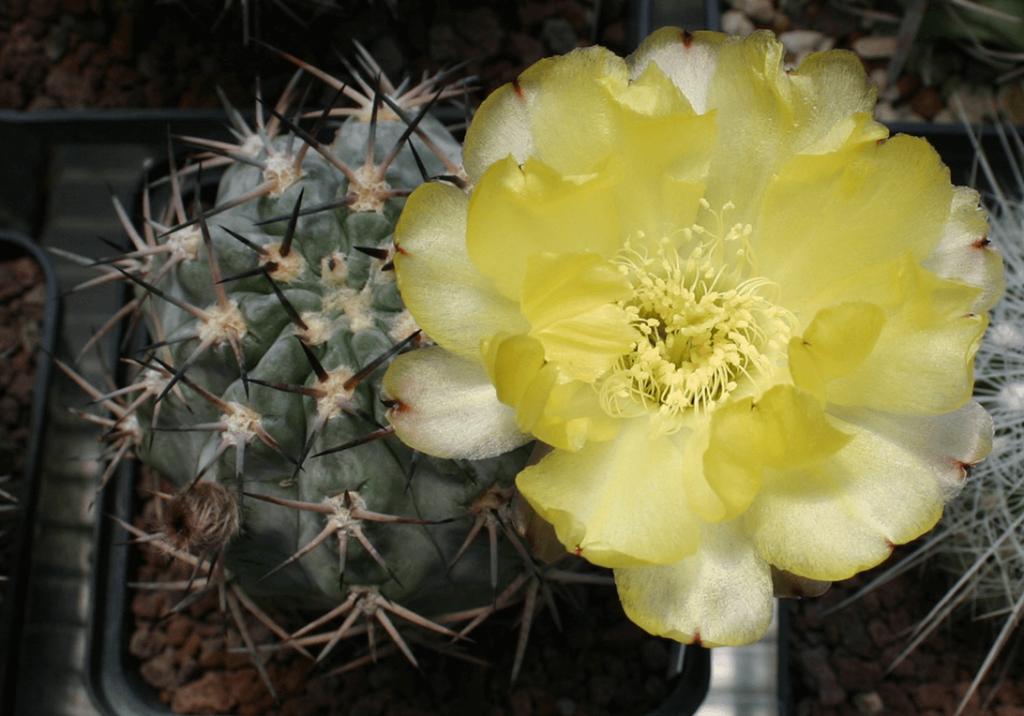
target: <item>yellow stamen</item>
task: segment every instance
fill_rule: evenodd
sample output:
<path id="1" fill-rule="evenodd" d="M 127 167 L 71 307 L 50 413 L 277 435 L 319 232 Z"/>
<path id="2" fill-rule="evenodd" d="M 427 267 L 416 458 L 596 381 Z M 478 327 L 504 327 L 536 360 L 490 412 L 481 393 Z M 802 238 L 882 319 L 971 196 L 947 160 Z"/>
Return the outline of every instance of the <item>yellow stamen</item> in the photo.
<path id="1" fill-rule="evenodd" d="M 642 245 L 636 249 L 628 239 L 615 262 L 635 287 L 633 296 L 620 304 L 644 339 L 633 344 L 632 351 L 623 356 L 600 386 L 602 407 L 611 415 L 626 416 L 655 408 L 667 421 L 663 427 L 668 433 L 680 428 L 686 412 L 708 413 L 742 385 L 750 386 L 771 373 L 792 333 L 793 316 L 772 302 L 775 285 L 763 277 L 751 276 L 754 266 L 750 242 L 752 226 L 737 224 L 725 231 L 720 214 L 712 212 L 718 220 L 717 234 L 698 224 L 658 241 L 652 257 L 641 234 L 636 237 Z M 685 259 L 681 257 L 678 247 L 691 247 Z"/>

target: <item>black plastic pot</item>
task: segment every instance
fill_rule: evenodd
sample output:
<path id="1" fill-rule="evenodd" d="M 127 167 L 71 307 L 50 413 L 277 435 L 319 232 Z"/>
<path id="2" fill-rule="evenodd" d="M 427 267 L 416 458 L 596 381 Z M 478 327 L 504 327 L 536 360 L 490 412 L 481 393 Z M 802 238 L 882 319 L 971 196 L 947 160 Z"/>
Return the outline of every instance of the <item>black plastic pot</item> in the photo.
<path id="1" fill-rule="evenodd" d="M 20 489 L 17 495 L 19 512 L 14 528 L 11 569 L 6 586 L 0 624 L 0 714 L 10 713 L 12 707 L 15 675 L 15 659 L 20 641 L 22 620 L 29 579 L 29 555 L 32 544 L 32 519 L 37 497 L 42 443 L 46 422 L 51 369 L 60 321 L 60 299 L 56 274 L 48 255 L 35 243 L 21 234 L 0 229 L 0 258 L 7 259 L 28 256 L 41 267 L 46 283 L 46 306 L 37 358 L 31 409 L 29 441 L 24 458 L 24 470 L 20 478 Z"/>

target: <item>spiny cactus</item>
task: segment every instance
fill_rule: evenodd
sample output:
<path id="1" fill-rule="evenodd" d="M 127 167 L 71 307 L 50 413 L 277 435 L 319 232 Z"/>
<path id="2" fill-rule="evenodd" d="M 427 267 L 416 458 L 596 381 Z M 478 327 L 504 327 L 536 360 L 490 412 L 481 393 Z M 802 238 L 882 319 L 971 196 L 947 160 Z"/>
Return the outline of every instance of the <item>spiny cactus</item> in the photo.
<path id="1" fill-rule="evenodd" d="M 1003 298 L 992 311 L 990 328 L 978 352 L 976 398 L 993 416 L 995 432 L 992 452 L 973 474 L 959 500 L 953 502 L 943 520 L 950 537 L 935 543 L 933 550 L 958 579 L 935 613 L 943 613 L 946 605 L 954 606 L 963 601 L 971 602 L 972 616 L 979 619 L 1003 618 L 1003 625 L 971 688 L 959 706 L 960 712 L 1024 618 L 1024 453 L 1021 446 L 1024 433 L 1024 272 L 1024 185 L 1020 173 L 1024 150 L 1020 137 L 1011 127 L 1008 134 L 1014 145 L 1005 144 L 1018 182 L 1004 194 L 1000 179 L 993 174 L 982 154 L 989 182 L 995 189 L 989 239 L 1004 257 L 1007 289 Z"/>
<path id="2" fill-rule="evenodd" d="M 462 635 L 498 608 L 525 598 L 532 617 L 540 571 L 511 527 L 512 480 L 527 458 L 522 451 L 483 461 L 450 461 L 415 454 L 391 435 L 379 389 L 381 368 L 393 354 L 424 341 L 401 301 L 390 270 L 393 227 L 408 192 L 427 178 L 464 186 L 459 143 L 428 111 L 433 101 L 465 92 L 435 75 L 410 88 L 392 86 L 364 52 L 361 69 L 375 84 L 356 74 L 358 89 L 304 66 L 337 90 L 334 104 L 307 117 L 293 107 L 298 85 L 293 81 L 276 108 L 257 107 L 255 130 L 231 109 L 237 145 L 184 137 L 206 154 L 147 189 L 143 203 L 144 223 L 136 228 L 115 201 L 133 245 L 132 251 L 98 264 L 102 281 L 130 280 L 133 299 L 113 319 L 146 317 L 151 342 L 133 361 L 137 373 L 122 390 L 107 394 L 81 383 L 111 415 L 85 415 L 108 429 L 111 468 L 130 451 L 171 479 L 179 489 L 168 501 L 160 534 L 134 533 L 179 558 L 187 551 L 198 571 L 207 557 L 215 575 L 218 555 L 223 554 L 232 612 L 254 608 L 249 598 L 316 610 L 323 615 L 292 635 L 288 646 L 302 648 L 302 638 L 330 623 L 321 658 L 364 616 L 371 636 L 374 622 L 383 627 L 411 661 L 416 661 L 395 624 L 417 624 L 452 640 L 461 635 L 440 623 L 462 625 Z M 223 169 L 213 207 L 189 196 L 189 188 L 209 180 L 214 169 Z M 344 119 L 330 142 L 318 139 L 335 116 Z M 356 108 L 333 107 L 342 94 L 355 101 Z M 157 212 L 158 194 L 165 197 L 168 213 Z M 485 527 L 491 539 L 476 539 Z"/>
<path id="3" fill-rule="evenodd" d="M 925 48 L 936 41 L 953 41 L 959 43 L 967 54 L 1001 71 L 1000 83 L 1020 74 L 1021 52 L 1024 48 L 1024 4 L 1019 0 L 969 0 L 961 2 L 950 0 L 930 4 L 925 0 L 899 0 L 904 9 L 897 35 L 897 45 L 889 66 L 889 82 L 895 83 L 914 47 Z M 919 61 L 931 65 L 931 50 L 922 53 Z M 930 75 L 936 68 L 928 67 L 925 71 Z"/>
<path id="4" fill-rule="evenodd" d="M 942 2 L 925 13 L 919 35 L 922 39 L 949 38 L 963 41 L 969 44 L 983 57 L 1004 61 L 1018 59 L 1008 53 L 1020 53 L 1024 48 L 1024 5 L 1018 0 L 974 0 L 964 3 Z M 997 50 L 1001 50 L 1005 53 L 1000 55 Z"/>
<path id="5" fill-rule="evenodd" d="M 1003 255 L 1007 290 L 990 313 L 991 324 L 977 352 L 975 398 L 992 415 L 995 431 L 991 455 L 973 468 L 960 496 L 950 502 L 935 533 L 849 600 L 857 597 L 896 575 L 927 562 L 949 572 L 952 585 L 908 637 L 904 649 L 889 668 L 893 668 L 947 620 L 964 609 L 972 618 L 1000 625 L 987 656 L 955 712 L 960 715 L 1018 629 L 1024 616 L 1024 199 L 1024 177 L 1021 173 L 1024 143 L 1012 128 L 999 128 L 1017 186 L 1007 188 L 992 169 L 978 142 L 974 144 L 988 184 L 995 189 L 988 201 L 991 210 L 987 240 Z"/>

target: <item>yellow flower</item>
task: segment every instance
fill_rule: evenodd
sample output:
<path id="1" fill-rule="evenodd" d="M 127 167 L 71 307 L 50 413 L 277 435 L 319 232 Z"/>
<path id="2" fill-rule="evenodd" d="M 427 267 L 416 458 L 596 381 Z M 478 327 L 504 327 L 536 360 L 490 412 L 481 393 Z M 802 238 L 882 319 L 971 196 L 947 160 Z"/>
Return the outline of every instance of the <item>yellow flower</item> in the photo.
<path id="1" fill-rule="evenodd" d="M 889 135 L 871 116 L 875 97 L 856 56 L 838 50 L 811 56 L 792 72 L 782 70 L 783 47 L 767 32 L 740 39 L 664 28 L 624 60 L 599 47 L 540 62 L 485 100 L 468 132 L 464 161 L 472 190 L 432 182 L 413 192 L 395 231 L 397 283 L 410 312 L 438 346 L 402 355 L 384 378 L 396 432 L 417 450 L 448 457 L 484 458 L 536 439 L 555 449 L 517 476 L 518 489 L 567 549 L 612 569 L 626 613 L 649 632 L 707 645 L 748 643 L 762 636 L 772 617 L 772 569 L 809 580 L 836 581 L 880 563 L 893 548 L 931 529 L 970 466 L 989 451 L 992 421 L 972 399 L 972 361 L 1001 285 L 1001 258 L 987 248 L 987 226 L 975 191 L 953 186 L 936 152 L 922 139 Z"/>

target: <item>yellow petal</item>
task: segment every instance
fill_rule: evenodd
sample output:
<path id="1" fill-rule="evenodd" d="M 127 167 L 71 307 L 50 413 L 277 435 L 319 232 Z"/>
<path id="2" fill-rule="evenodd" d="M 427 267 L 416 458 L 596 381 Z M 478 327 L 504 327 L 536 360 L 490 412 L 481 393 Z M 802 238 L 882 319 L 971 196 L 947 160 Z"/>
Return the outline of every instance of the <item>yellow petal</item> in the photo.
<path id="1" fill-rule="evenodd" d="M 732 403 L 715 411 L 710 422 L 710 436 L 703 460 L 704 479 L 718 501 L 690 499 L 694 509 L 701 518 L 709 522 L 731 519 L 746 510 L 761 489 L 762 469 L 796 467 L 818 464 L 837 453 L 850 439 L 830 425 L 816 399 L 789 386 L 779 384 L 768 391 L 756 401 L 750 398 Z"/>
<path id="2" fill-rule="evenodd" d="M 626 614 L 649 633 L 687 643 L 696 643 L 708 647 L 725 645 L 738 646 L 753 643 L 764 635 L 772 621 L 774 602 L 770 567 L 754 551 L 741 523 L 732 521 L 703 527 L 700 533 L 700 545 L 696 553 L 676 563 L 659 566 L 624 567 L 615 569 L 616 586 Z"/>
<path id="3" fill-rule="evenodd" d="M 516 486 L 541 517 L 553 525 L 560 540 L 567 548 L 602 566 L 674 563 L 696 549 L 697 523 L 689 509 L 680 481 L 684 456 L 668 438 L 652 435 L 646 417 L 622 421 L 622 430 L 616 438 L 607 442 L 589 442 L 575 454 L 558 449 L 518 475 Z"/>
<path id="4" fill-rule="evenodd" d="M 522 402 L 529 387 L 545 364 L 543 345 L 537 340 L 524 335 L 511 335 L 501 333 L 484 340 L 481 347 L 484 363 L 490 379 L 495 388 L 498 399 L 509 406 L 518 407 Z"/>
<path id="5" fill-rule="evenodd" d="M 930 468 L 947 502 L 959 492 L 973 467 L 991 452 L 993 440 L 993 418 L 973 399 L 957 410 L 939 416 L 897 415 L 863 408 L 829 407 L 829 413 L 844 421 L 865 429 L 913 454 Z"/>
<path id="6" fill-rule="evenodd" d="M 464 360 L 438 347 L 432 347 L 402 354 L 395 359 L 385 375 L 382 385 L 385 399 L 397 403 L 388 412 L 388 419 L 403 442 L 418 450 L 434 456 L 448 458 L 481 459 L 502 454 L 528 442 L 533 438 L 517 429 L 514 409 L 499 402 L 485 371 L 479 364 Z"/>
<path id="7" fill-rule="evenodd" d="M 482 103 L 467 133 L 464 154 L 467 173 L 477 183 L 488 168 L 510 155 L 521 165 L 529 156 L 537 157 L 561 173 L 584 174 L 594 172 L 608 155 L 621 149 L 616 143 L 622 138 L 617 105 L 620 95 L 630 94 L 633 110 L 648 114 L 675 110 L 693 114 L 689 105 L 678 92 L 646 92 L 641 88 L 634 88 L 625 62 L 613 53 L 599 46 L 573 51 L 563 56 L 541 60 L 495 92 Z"/>
<path id="8" fill-rule="evenodd" d="M 424 183 L 408 199 L 395 230 L 396 253 L 395 258 L 396 280 L 404 302 L 419 324 L 433 340 L 465 359 L 479 361 L 480 339 L 499 330 L 514 332 L 527 331 L 528 324 L 521 315 L 516 304 L 498 293 L 488 279 L 471 262 L 466 251 L 465 230 L 469 198 L 456 187 L 438 183 Z"/>
<path id="9" fill-rule="evenodd" d="M 629 316 L 616 303 L 632 296 L 632 287 L 616 267 L 596 254 L 559 255 L 540 252 L 529 257 L 522 290 L 521 311 L 531 325 L 530 335 L 543 343 L 545 359 L 559 362 L 567 374 L 576 379 L 592 382 L 608 370 L 640 335 L 629 324 Z"/>
<path id="10" fill-rule="evenodd" d="M 936 153 L 924 140 L 900 135 L 879 146 L 865 143 L 822 156 L 795 157 L 766 189 L 760 220 L 755 226 L 754 243 L 760 271 L 781 286 L 783 305 L 796 312 L 813 312 L 825 306 L 817 296 L 836 283 L 872 265 L 894 260 L 908 251 L 918 263 L 932 252 L 942 238 L 952 195 L 949 174 Z"/>
<path id="11" fill-rule="evenodd" d="M 970 313 L 981 290 L 966 284 L 940 279 L 906 259 L 894 265 L 896 272 L 886 297 L 880 290 L 878 297 L 885 311 L 886 321 L 869 356 L 848 373 L 829 382 L 826 387 L 827 401 L 840 405 L 863 406 L 894 413 L 936 415 L 954 410 L 970 399 L 973 389 L 973 360 L 987 323 L 987 316 Z"/>
<path id="12" fill-rule="evenodd" d="M 785 469 L 764 469 L 761 491 L 742 517 L 761 557 L 778 568 L 806 578 L 825 581 L 845 579 L 886 559 L 895 545 L 910 541 L 932 528 L 940 516 L 947 491 L 932 466 L 909 445 L 856 424 L 837 420 L 836 428 L 853 437 L 846 446 L 829 459 L 817 464 Z"/>
<path id="13" fill-rule="evenodd" d="M 644 69 L 631 77 L 623 60 L 600 48 L 590 48 L 539 63 L 484 102 L 467 136 L 466 165 L 470 176 L 479 184 L 490 168 L 507 160 L 522 166 L 532 157 L 566 178 L 584 177 L 603 172 L 609 156 L 628 158 L 628 175 L 616 183 L 615 206 L 620 216 L 618 240 L 638 231 L 659 232 L 693 223 L 717 133 L 715 115 L 696 116 L 686 98 L 654 63 L 645 63 Z"/>
<path id="14" fill-rule="evenodd" d="M 626 90 L 630 80 L 624 60 L 605 48 L 593 47 L 575 51 L 551 61 L 536 64 L 518 77 L 519 85 L 526 91 L 535 83 L 544 89 L 530 96 L 531 126 L 537 157 L 561 173 L 568 174 L 589 174 L 599 170 L 608 155 L 618 152 L 614 95 Z"/>
<path id="15" fill-rule="evenodd" d="M 590 441 L 602 442 L 613 439 L 619 433 L 620 421 L 610 416 L 602 409 L 598 395 L 592 385 L 581 381 L 556 379 L 548 391 L 543 412 L 530 431 L 541 441 L 564 450 L 577 451 Z M 556 364 L 549 364 L 544 370 L 556 371 Z"/>
<path id="16" fill-rule="evenodd" d="M 880 124 L 867 134 L 855 115 L 870 116 L 874 103 L 874 92 L 857 58 L 850 53 L 832 52 L 819 58 L 813 56 L 791 73 L 784 72 L 782 66 L 785 50 L 770 32 L 757 32 L 746 38 L 723 42 L 717 58 L 716 70 L 708 91 L 707 107 L 718 111 L 719 137 L 707 199 L 715 208 L 730 200 L 737 204 L 737 222 L 753 222 L 763 192 L 793 155 L 809 151 L 817 153 L 837 148 L 855 134 L 864 142 L 868 135 L 886 136 Z"/>
<path id="17" fill-rule="evenodd" d="M 795 385 L 803 390 L 816 396 L 820 402 L 825 403 L 825 384 L 835 378 L 848 374 L 864 361 L 874 348 L 886 319 L 883 310 L 876 305 L 865 302 L 845 302 L 819 311 L 802 336 L 791 339 L 789 347 L 789 368 Z"/>
<path id="18" fill-rule="evenodd" d="M 489 167 L 509 157 L 517 164 L 523 164 L 528 157 L 537 155 L 533 136 L 530 103 L 539 89 L 534 82 L 523 87 L 520 81 L 504 85 L 483 100 L 467 130 L 463 150 L 463 163 L 468 176 L 473 183 L 478 183 Z"/>
<path id="19" fill-rule="evenodd" d="M 942 278 L 958 280 L 983 289 L 970 310 L 974 313 L 983 313 L 993 307 L 1005 288 L 1001 257 L 987 241 L 988 226 L 978 193 L 974 190 L 964 187 L 954 187 L 954 194 L 942 241 L 928 257 L 922 262 L 922 266 Z"/>
<path id="20" fill-rule="evenodd" d="M 466 236 L 467 250 L 475 266 L 486 275 L 501 294 L 518 301 L 528 256 L 540 252 L 569 253 L 594 252 L 606 257 L 612 256 L 622 243 L 612 189 L 623 177 L 611 162 L 599 172 L 585 176 L 563 176 L 538 160 L 529 159 L 521 167 L 510 157 L 491 165 L 474 190 L 470 201 Z"/>
<path id="21" fill-rule="evenodd" d="M 712 32 L 687 32 L 675 28 L 668 27 L 657 30 L 645 39 L 641 44 L 626 60 L 632 77 L 639 77 L 653 63 L 663 72 L 684 95 L 697 114 L 706 113 L 708 87 L 712 79 L 721 45 L 729 40 L 724 34 Z"/>
<path id="22" fill-rule="evenodd" d="M 618 421 L 610 416 L 601 407 L 597 393 L 590 384 L 565 375 L 559 364 L 545 361 L 543 345 L 535 338 L 525 335 L 499 334 L 482 342 L 483 360 L 499 400 L 516 409 L 516 419 L 520 429 L 533 435 L 541 441 L 564 450 L 577 451 L 589 440 L 606 441 L 618 434 Z"/>
<path id="23" fill-rule="evenodd" d="M 696 219 L 700 201 L 706 190 L 705 184 L 718 131 L 716 115 L 712 113 L 701 116 L 690 115 L 688 108 L 666 114 L 660 113 L 651 114 L 636 112 L 630 107 L 619 110 L 616 156 L 630 157 L 625 166 L 625 179 L 618 184 L 614 192 L 621 223 L 620 234 L 623 238 L 641 232 L 658 239 L 670 230 L 691 226 Z M 662 95 L 677 91 L 653 64 L 619 99 L 639 103 L 646 94 Z M 652 112 L 659 112 L 657 107 L 643 107 Z M 679 137 L 686 137 L 686 142 L 679 141 Z"/>

